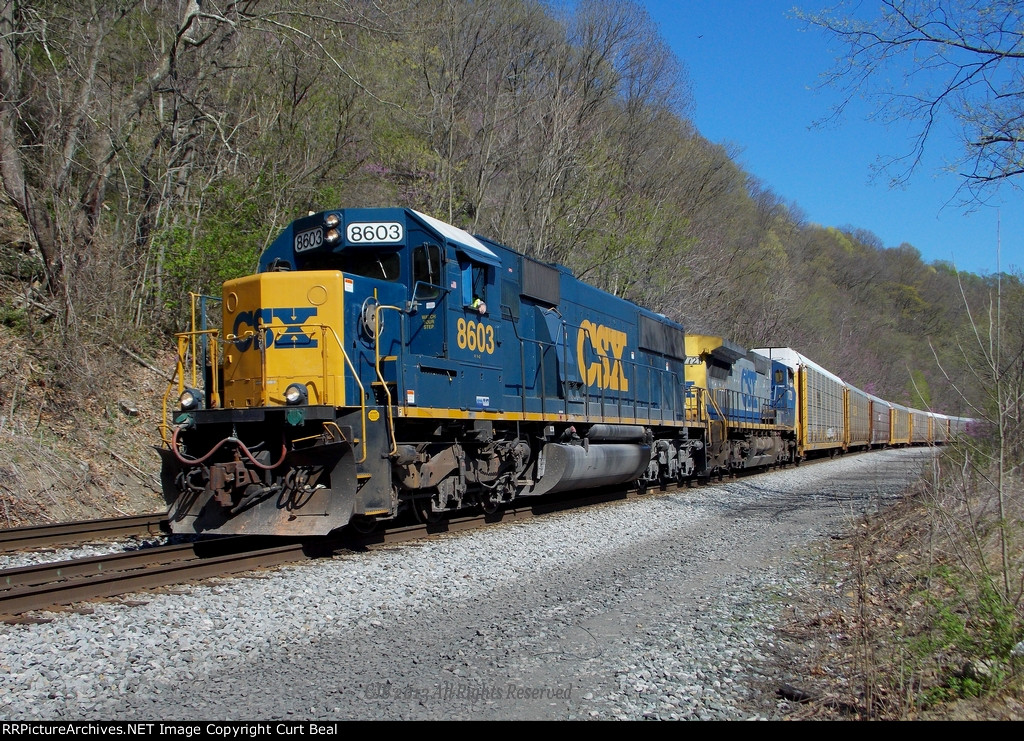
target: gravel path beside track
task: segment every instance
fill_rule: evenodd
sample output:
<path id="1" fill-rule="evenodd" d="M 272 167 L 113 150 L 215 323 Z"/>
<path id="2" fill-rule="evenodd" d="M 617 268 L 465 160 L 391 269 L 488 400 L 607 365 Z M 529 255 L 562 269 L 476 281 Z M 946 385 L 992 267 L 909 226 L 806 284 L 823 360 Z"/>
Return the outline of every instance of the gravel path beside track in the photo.
<path id="1" fill-rule="evenodd" d="M 241 720 L 302 719 L 721 719 L 776 718 L 786 714 L 770 688 L 784 680 L 775 628 L 793 593 L 811 585 L 824 569 L 813 556 L 813 542 L 846 530 L 855 516 L 901 495 L 934 452 L 915 449 L 857 455 L 667 496 L 658 496 L 372 552 L 346 555 L 244 578 L 96 605 L 92 614 L 58 613 L 49 623 L 0 626 L 0 719 Z"/>

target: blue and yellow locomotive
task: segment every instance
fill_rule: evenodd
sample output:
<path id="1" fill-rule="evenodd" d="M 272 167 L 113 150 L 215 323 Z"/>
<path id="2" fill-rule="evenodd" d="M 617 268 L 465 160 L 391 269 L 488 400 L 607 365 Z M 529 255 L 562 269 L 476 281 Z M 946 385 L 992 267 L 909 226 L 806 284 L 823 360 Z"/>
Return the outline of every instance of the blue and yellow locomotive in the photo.
<path id="1" fill-rule="evenodd" d="M 580 282 L 564 267 L 537 262 L 508 248 L 407 208 L 327 210 L 295 221 L 263 252 L 257 273 L 223 284 L 221 329 L 205 329 L 205 318 L 179 337 L 179 407 L 164 430 L 163 479 L 173 529 L 178 532 L 321 535 L 349 523 L 391 519 L 407 509 L 426 519 L 471 506 L 489 511 L 509 501 L 573 488 L 684 478 L 706 470 L 703 409 L 686 383 L 686 339 L 681 325 Z"/>

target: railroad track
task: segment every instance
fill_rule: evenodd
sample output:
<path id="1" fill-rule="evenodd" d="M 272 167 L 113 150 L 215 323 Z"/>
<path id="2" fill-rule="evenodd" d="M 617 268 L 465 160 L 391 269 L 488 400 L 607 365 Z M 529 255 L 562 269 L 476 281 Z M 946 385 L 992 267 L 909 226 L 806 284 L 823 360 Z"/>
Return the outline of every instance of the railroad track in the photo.
<path id="1" fill-rule="evenodd" d="M 583 496 L 568 493 L 535 503 L 508 507 L 495 512 L 446 518 L 433 522 L 390 527 L 367 533 L 348 531 L 337 537 L 300 541 L 262 536 L 234 536 L 44 564 L 0 570 L 0 620 L 27 612 L 83 602 L 192 581 L 237 574 L 317 557 L 329 556 L 341 550 L 358 551 L 415 540 L 430 535 L 463 531 L 491 524 L 520 521 L 564 510 L 625 501 L 632 498 L 672 493 L 683 487 L 672 484 L 644 490 L 615 488 L 589 491 Z M 78 527 L 90 523 L 72 523 Z"/>
<path id="2" fill-rule="evenodd" d="M 28 612 L 120 595 L 132 592 L 270 567 L 304 559 L 307 555 L 303 544 L 294 542 L 281 543 L 280 539 L 268 546 L 268 538 L 238 537 L 150 548 L 79 559 L 0 570 L 0 616 L 9 617 Z"/>
<path id="3" fill-rule="evenodd" d="M 131 516 L 48 525 L 30 526 L 0 530 L 0 553 L 29 549 L 44 546 L 83 542 L 130 535 L 155 535 L 167 532 L 167 518 L 165 512 L 147 515 Z"/>
<path id="4" fill-rule="evenodd" d="M 334 554 L 339 551 L 358 551 L 415 540 L 431 535 L 469 530 L 488 524 L 514 522 L 565 509 L 623 500 L 632 494 L 619 490 L 573 498 L 567 495 L 564 499 L 504 509 L 492 514 L 468 515 L 443 519 L 436 522 L 392 527 L 368 533 L 347 532 L 335 538 L 300 541 L 254 536 L 236 536 L 122 552 L 58 562 L 53 562 L 0 570 L 0 619 L 10 619 L 27 612 L 74 604 L 193 581 L 231 575 Z"/>

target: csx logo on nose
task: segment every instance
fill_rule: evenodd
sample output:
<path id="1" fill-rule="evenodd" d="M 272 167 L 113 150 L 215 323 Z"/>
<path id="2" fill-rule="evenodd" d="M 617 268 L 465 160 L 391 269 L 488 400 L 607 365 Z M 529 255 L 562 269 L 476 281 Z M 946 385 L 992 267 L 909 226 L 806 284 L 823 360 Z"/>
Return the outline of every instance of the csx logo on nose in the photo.
<path id="1" fill-rule="evenodd" d="M 309 319 L 317 314 L 317 307 L 303 307 L 301 308 L 266 308 L 253 311 L 240 311 L 234 322 L 233 333 L 236 337 L 240 338 L 247 333 L 246 328 L 250 328 L 254 333 L 258 326 L 263 328 L 263 347 L 294 348 L 317 348 L 318 342 L 303 331 L 303 326 Z M 236 340 L 236 347 L 243 352 L 253 346 L 254 335 Z M 274 319 L 280 325 L 282 330 L 275 336 Z"/>
<path id="2" fill-rule="evenodd" d="M 621 361 L 627 338 L 626 333 L 601 325 L 596 325 L 588 320 L 582 323 L 578 334 L 577 351 L 580 371 L 587 386 L 597 385 L 601 388 L 613 390 L 628 391 L 628 381 L 625 376 Z M 588 364 L 587 360 L 591 353 L 597 355 L 599 359 Z M 587 352 L 588 344 L 591 352 Z"/>

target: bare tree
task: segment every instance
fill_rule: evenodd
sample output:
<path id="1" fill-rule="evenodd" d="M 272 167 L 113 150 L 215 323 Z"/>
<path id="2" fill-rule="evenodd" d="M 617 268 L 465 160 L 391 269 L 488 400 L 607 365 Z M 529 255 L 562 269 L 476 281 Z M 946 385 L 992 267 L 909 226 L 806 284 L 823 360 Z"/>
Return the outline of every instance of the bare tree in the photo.
<path id="1" fill-rule="evenodd" d="M 185 252 L 191 249 L 212 203 L 228 213 L 240 201 L 262 215 L 241 220 L 245 228 L 258 229 L 268 211 L 306 209 L 327 180 L 359 160 L 357 130 L 365 130 L 356 99 L 372 98 L 352 72 L 351 57 L 366 36 L 379 46 L 389 38 L 381 23 L 388 14 L 375 2 L 291 0 L 183 0 L 155 3 L 150 0 L 56 0 L 46 3 L 0 0 L 0 171 L 5 192 L 25 220 L 42 257 L 48 293 L 73 343 L 82 315 L 104 320 L 104 325 L 143 326 L 143 309 L 160 296 L 169 240 Z M 241 195 L 233 202 L 215 203 L 226 187 Z M 267 195 L 263 207 L 244 202 L 250 193 Z M 96 292 L 95 285 L 117 285 L 118 291 Z M 248 235 L 237 228 L 230 235 L 240 242 Z M 202 286 L 177 284 L 175 292 Z"/>
<path id="2" fill-rule="evenodd" d="M 44 261 L 48 287 L 53 295 L 64 297 L 64 312 L 72 312 L 67 279 L 86 257 L 99 229 L 111 179 L 119 177 L 115 161 L 128 147 L 143 114 L 153 102 L 155 93 L 171 77 L 183 49 L 205 45 L 216 34 L 231 33 L 230 21 L 203 13 L 196 2 L 181 2 L 176 9 L 150 9 L 140 0 L 105 3 L 86 0 L 42 6 L 9 0 L 0 9 L 0 150 L 4 189 L 28 224 Z M 145 35 L 135 23 L 140 13 L 149 14 L 164 33 Z M 139 49 L 111 48 L 120 33 L 138 34 Z"/>
<path id="3" fill-rule="evenodd" d="M 881 0 L 869 17 L 864 4 L 844 2 L 820 13 L 799 12 L 797 16 L 811 26 L 821 28 L 846 45 L 846 54 L 826 76 L 827 83 L 845 91 L 845 98 L 837 113 L 856 96 L 875 97 L 883 120 L 910 119 L 918 124 L 912 150 L 890 162 L 896 183 L 905 181 L 920 163 L 927 144 L 941 122 L 948 119 L 958 129 L 963 148 L 961 159 L 956 163 L 968 192 L 978 198 L 999 184 L 1024 173 L 1024 8 L 1018 0 Z M 891 76 L 902 77 L 902 84 L 892 85 Z"/>

